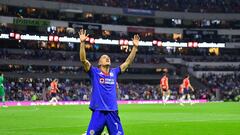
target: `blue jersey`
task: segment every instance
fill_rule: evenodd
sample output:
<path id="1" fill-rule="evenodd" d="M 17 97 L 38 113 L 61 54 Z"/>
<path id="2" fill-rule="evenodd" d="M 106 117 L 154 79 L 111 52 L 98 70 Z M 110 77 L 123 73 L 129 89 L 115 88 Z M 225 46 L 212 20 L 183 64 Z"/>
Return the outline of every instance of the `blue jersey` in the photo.
<path id="1" fill-rule="evenodd" d="M 90 109 L 95 110 L 111 111 L 115 111 L 118 110 L 117 101 L 116 85 L 118 76 L 121 72 L 121 71 L 120 67 L 110 69 L 109 75 L 104 74 L 99 68 L 91 66 L 89 71 L 88 72 L 89 75 L 91 79 L 92 87 L 92 91 L 90 105 Z"/>

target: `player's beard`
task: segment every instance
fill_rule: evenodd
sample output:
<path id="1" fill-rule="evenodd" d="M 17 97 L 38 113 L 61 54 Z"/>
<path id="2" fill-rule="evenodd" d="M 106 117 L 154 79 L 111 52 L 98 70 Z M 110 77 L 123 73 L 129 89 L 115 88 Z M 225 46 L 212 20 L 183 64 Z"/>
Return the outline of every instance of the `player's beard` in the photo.
<path id="1" fill-rule="evenodd" d="M 102 66 L 104 67 L 110 67 L 112 65 L 109 63 L 104 65 Z"/>

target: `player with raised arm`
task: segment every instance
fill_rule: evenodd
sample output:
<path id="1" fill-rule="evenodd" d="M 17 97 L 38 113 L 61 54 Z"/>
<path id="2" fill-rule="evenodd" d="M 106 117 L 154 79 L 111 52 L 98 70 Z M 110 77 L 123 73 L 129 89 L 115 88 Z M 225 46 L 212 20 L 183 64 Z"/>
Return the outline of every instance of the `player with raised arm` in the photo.
<path id="1" fill-rule="evenodd" d="M 91 80 L 92 86 L 92 91 L 91 95 L 90 108 L 92 112 L 91 120 L 90 121 L 87 132 L 87 135 L 100 135 L 104 128 L 106 126 L 110 135 L 125 135 L 120 120 L 118 113 L 116 86 L 118 75 L 126 71 L 128 67 L 133 61 L 135 57 L 139 43 L 140 39 L 138 35 L 134 35 L 133 42 L 133 47 L 131 52 L 125 62 L 118 67 L 114 68 L 110 68 L 111 64 L 110 56 L 106 55 L 102 55 L 98 62 L 98 67 L 93 67 L 86 57 L 85 46 L 85 42 L 88 37 L 85 30 L 81 29 L 79 33 L 80 39 L 80 59 L 86 72 L 87 72 Z"/>
<path id="2" fill-rule="evenodd" d="M 170 93 L 168 80 L 167 71 L 164 71 L 164 74 L 160 81 L 160 87 L 162 94 L 162 98 L 164 105 L 165 105 L 168 100 L 170 96 Z"/>
<path id="3" fill-rule="evenodd" d="M 182 97 L 180 99 L 180 105 L 184 106 L 183 105 L 183 101 L 186 97 L 186 95 L 188 100 L 191 104 L 192 105 L 193 104 L 191 100 L 189 87 L 193 92 L 194 90 L 191 84 L 189 79 L 189 75 L 186 75 L 181 86 L 182 88 L 183 86 Z"/>

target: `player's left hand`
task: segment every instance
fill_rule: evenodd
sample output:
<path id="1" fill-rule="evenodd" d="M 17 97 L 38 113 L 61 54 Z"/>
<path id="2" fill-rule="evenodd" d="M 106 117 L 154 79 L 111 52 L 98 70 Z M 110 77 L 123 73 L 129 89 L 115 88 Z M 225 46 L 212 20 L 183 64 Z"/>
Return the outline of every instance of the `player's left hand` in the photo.
<path id="1" fill-rule="evenodd" d="M 132 39 L 133 41 L 133 45 L 137 47 L 139 46 L 139 44 L 140 38 L 138 34 L 134 35 L 134 38 Z"/>
<path id="2" fill-rule="evenodd" d="M 86 30 L 82 29 L 81 29 L 79 33 L 79 37 L 81 42 L 86 42 L 84 41 L 88 38 L 89 34 L 87 34 Z"/>

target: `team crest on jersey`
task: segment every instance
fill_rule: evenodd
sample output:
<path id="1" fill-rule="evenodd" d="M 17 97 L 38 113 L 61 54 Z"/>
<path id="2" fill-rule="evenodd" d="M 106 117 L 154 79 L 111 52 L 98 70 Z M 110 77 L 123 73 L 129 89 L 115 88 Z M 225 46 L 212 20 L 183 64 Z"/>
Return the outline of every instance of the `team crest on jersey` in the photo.
<path id="1" fill-rule="evenodd" d="M 110 71 L 110 76 L 113 77 L 115 75 L 111 72 Z"/>

